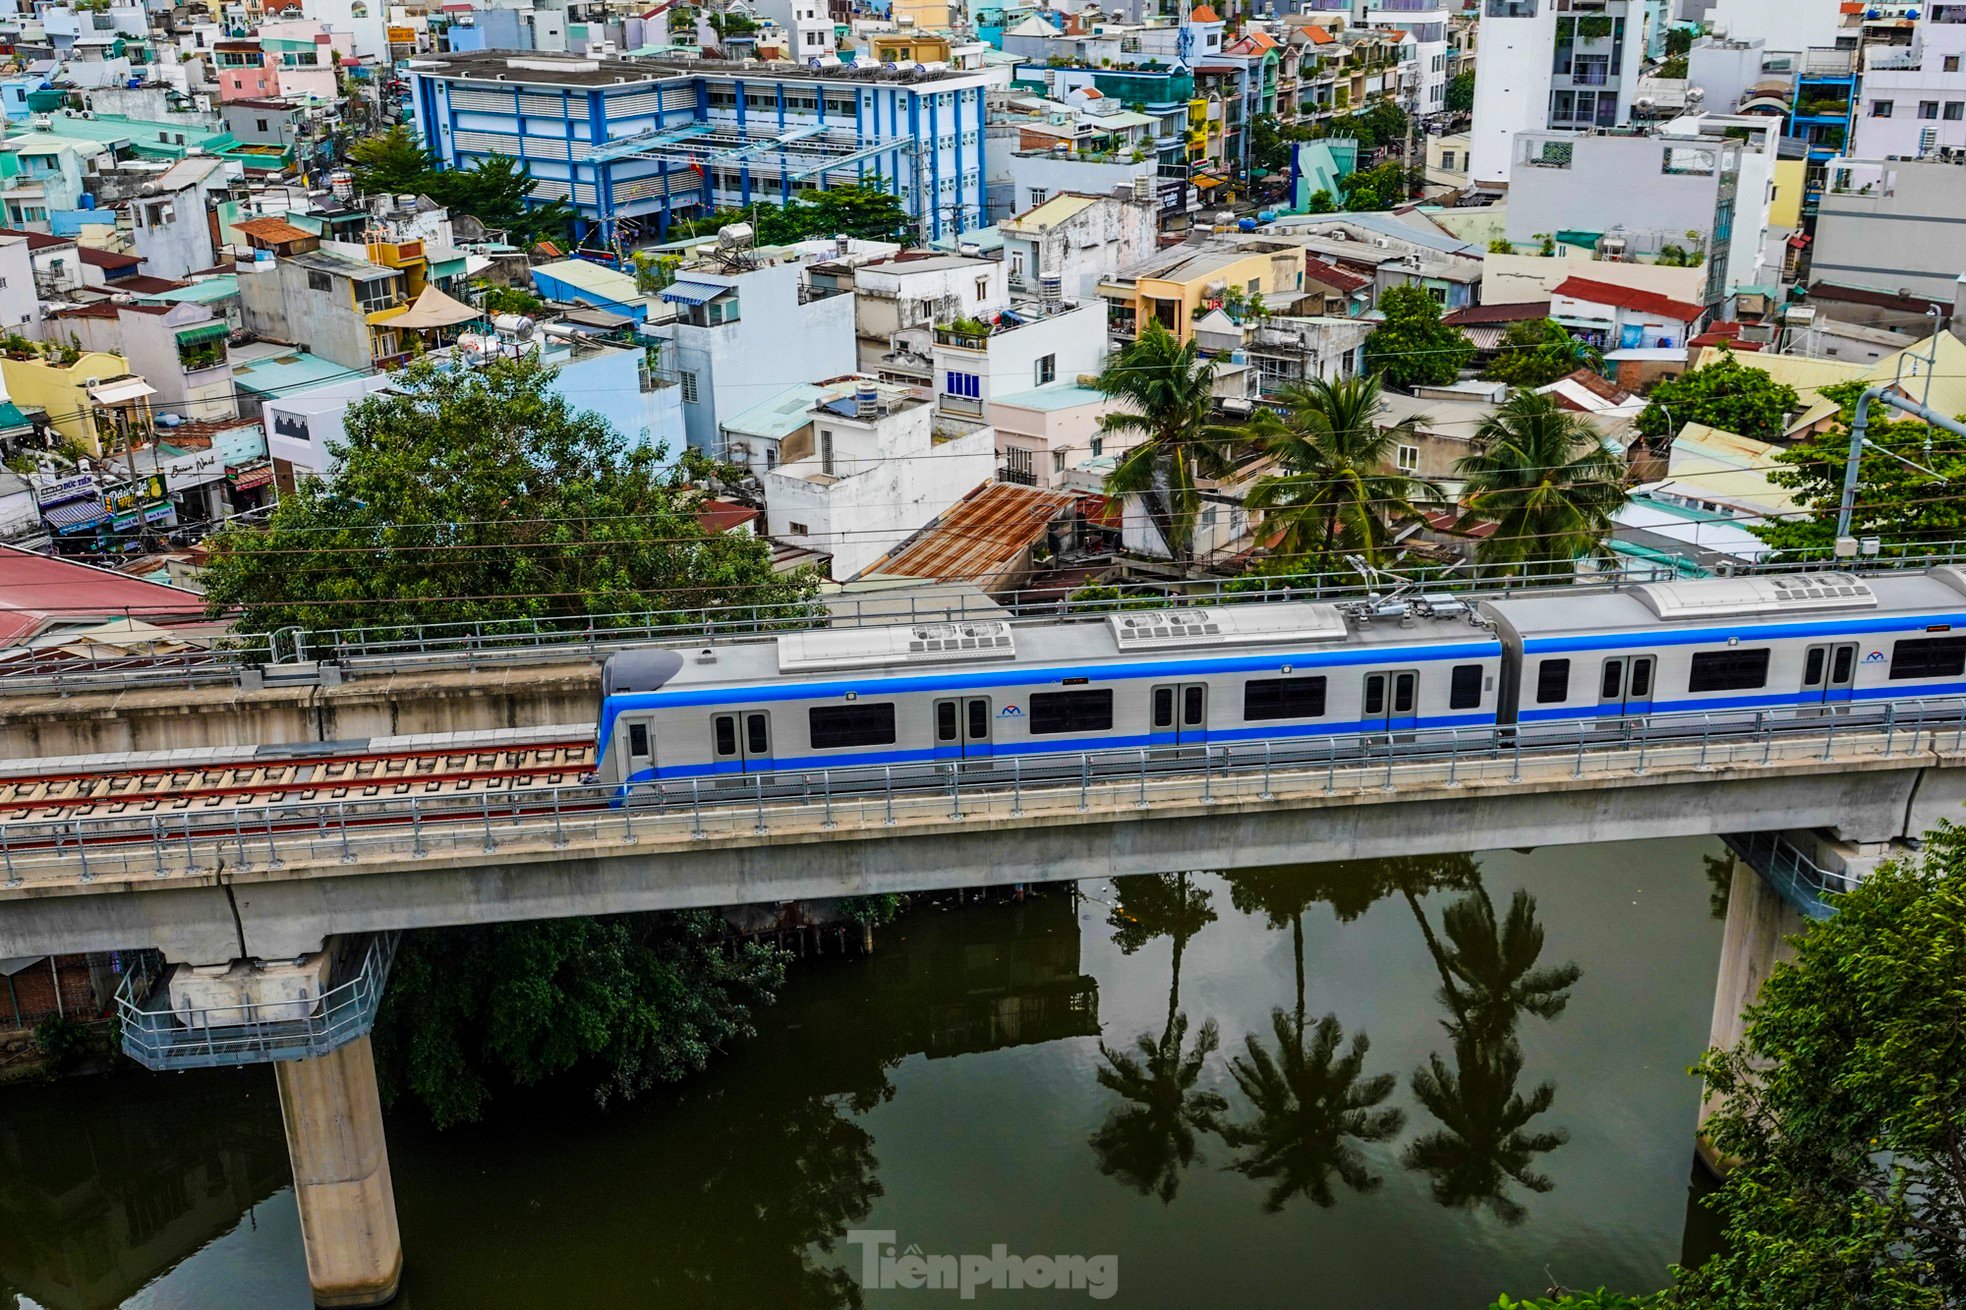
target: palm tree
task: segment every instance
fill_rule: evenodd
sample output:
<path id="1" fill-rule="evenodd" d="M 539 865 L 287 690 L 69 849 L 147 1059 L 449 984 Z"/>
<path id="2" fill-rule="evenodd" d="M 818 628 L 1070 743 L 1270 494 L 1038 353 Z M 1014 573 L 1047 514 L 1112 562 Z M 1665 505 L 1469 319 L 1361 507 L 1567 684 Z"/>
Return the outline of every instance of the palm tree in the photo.
<path id="1" fill-rule="evenodd" d="M 1209 1056 L 1220 1047 L 1219 1028 L 1211 1018 L 1201 1026 L 1192 1049 L 1185 1051 L 1188 1017 L 1177 1012 L 1158 1041 L 1145 1032 L 1136 1039 L 1134 1055 L 1099 1044 L 1104 1065 L 1097 1070 L 1097 1083 L 1119 1095 L 1121 1102 L 1090 1138 L 1101 1172 L 1122 1181 L 1143 1195 L 1157 1195 L 1165 1205 L 1175 1199 L 1182 1172 L 1197 1159 L 1199 1134 L 1217 1130 L 1228 1103 L 1219 1093 L 1195 1087 Z"/>
<path id="2" fill-rule="evenodd" d="M 1613 513 L 1626 502 L 1624 461 L 1604 446 L 1601 436 L 1583 415 L 1563 409 L 1553 396 L 1518 390 L 1476 431 L 1473 452 L 1458 461 L 1456 471 L 1465 481 L 1463 527 L 1493 521 L 1496 532 L 1477 546 L 1477 562 L 1504 566 L 1529 576 L 1568 572 L 1582 555 L 1604 556 Z"/>
<path id="3" fill-rule="evenodd" d="M 1185 1050 L 1189 1021 L 1179 1008 L 1181 965 L 1187 939 L 1215 920 L 1209 891 L 1191 886 L 1188 873 L 1168 875 L 1136 875 L 1115 879 L 1117 898 L 1108 919 L 1115 944 L 1128 956 L 1161 935 L 1172 938 L 1171 979 L 1166 1023 L 1159 1038 L 1144 1032 L 1135 1039 L 1136 1056 L 1099 1043 L 1104 1065 L 1097 1070 L 1097 1081 L 1121 1099 L 1090 1140 L 1102 1172 L 1123 1181 L 1144 1195 L 1158 1194 L 1165 1205 L 1175 1197 L 1182 1171 L 1196 1159 L 1198 1134 L 1214 1130 L 1227 1101 L 1214 1091 L 1196 1091 L 1196 1083 L 1209 1055 L 1219 1049 L 1219 1029 L 1212 1019 L 1200 1026 L 1192 1053 Z"/>
<path id="4" fill-rule="evenodd" d="M 1404 1167 L 1429 1174 L 1431 1195 L 1443 1206 L 1466 1209 L 1485 1206 L 1506 1224 L 1517 1224 L 1527 1215 L 1524 1207 L 1507 1193 L 1510 1182 L 1539 1195 L 1553 1189 L 1554 1181 L 1530 1168 L 1536 1157 L 1565 1143 L 1568 1135 L 1562 1131 L 1528 1132 L 1527 1125 L 1554 1103 L 1555 1086 L 1543 1082 L 1526 1099 L 1515 1090 L 1523 1065 L 1521 1049 L 1512 1037 L 1483 1039 L 1463 1032 L 1454 1041 L 1455 1067 L 1450 1070 L 1437 1053 L 1430 1055 L 1428 1067 L 1415 1071 L 1411 1084 L 1415 1097 L 1443 1126 L 1411 1142 L 1401 1156 Z"/>
<path id="5" fill-rule="evenodd" d="M 1101 417 L 1101 433 L 1138 438 L 1105 480 L 1109 495 L 1140 497 L 1174 564 L 1184 569 L 1192 562 L 1194 529 L 1201 510 L 1198 478 L 1223 476 L 1234 468 L 1229 449 L 1246 435 L 1240 429 L 1212 423 L 1214 363 L 1203 358 L 1192 340 L 1182 343 L 1157 321 L 1149 319 L 1139 339 L 1113 355 L 1094 385 L 1104 395 L 1127 405 Z"/>
<path id="6" fill-rule="evenodd" d="M 1379 378 L 1375 375 L 1332 381 L 1321 378 L 1284 388 L 1276 398 L 1285 411 L 1281 420 L 1266 410 L 1250 428 L 1283 471 L 1260 480 L 1248 498 L 1249 507 L 1265 511 L 1265 525 L 1282 530 L 1270 543 L 1272 550 L 1287 558 L 1317 558 L 1320 568 L 1340 552 L 1361 554 L 1370 562 L 1387 541 L 1393 524 L 1418 515 L 1417 501 L 1437 501 L 1441 494 L 1433 485 L 1392 470 L 1397 446 L 1418 440 L 1418 429 L 1430 420 L 1418 415 L 1382 427 L 1378 420 L 1383 403 Z"/>
<path id="7" fill-rule="evenodd" d="M 1274 1057 L 1253 1034 L 1246 1039 L 1247 1055 L 1231 1060 L 1231 1073 L 1255 1111 L 1250 1121 L 1223 1126 L 1224 1141 L 1243 1152 L 1231 1167 L 1250 1178 L 1271 1183 L 1263 1205 L 1267 1213 L 1278 1213 L 1293 1195 L 1305 1195 L 1321 1208 L 1336 1204 L 1332 1177 L 1358 1193 L 1374 1191 L 1384 1181 L 1372 1171 L 1357 1144 L 1387 1141 L 1397 1135 L 1405 1121 L 1403 1110 L 1380 1107 L 1398 1083 L 1393 1074 L 1363 1075 L 1370 1040 L 1362 1033 L 1354 1036 L 1347 1051 L 1340 1055 L 1345 1033 L 1334 1015 L 1327 1015 L 1311 1030 L 1308 1047 L 1302 1019 L 1279 1008 L 1271 1014 L 1276 1050 Z"/>

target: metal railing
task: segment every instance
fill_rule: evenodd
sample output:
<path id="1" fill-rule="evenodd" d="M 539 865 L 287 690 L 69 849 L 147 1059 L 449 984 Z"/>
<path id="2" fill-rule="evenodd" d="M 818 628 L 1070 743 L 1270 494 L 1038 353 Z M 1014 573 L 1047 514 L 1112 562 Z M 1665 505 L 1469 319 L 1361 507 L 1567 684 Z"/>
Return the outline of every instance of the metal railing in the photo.
<path id="1" fill-rule="evenodd" d="M 902 765 L 796 769 L 621 786 L 589 785 L 482 791 L 436 789 L 404 798 L 303 800 L 211 813 L 140 813 L 68 823 L 43 819 L 0 824 L 0 863 L 6 890 L 118 880 L 138 889 L 261 869 L 336 868 L 368 861 L 411 866 L 439 858 L 554 853 L 573 847 L 604 854 L 636 845 L 818 833 L 870 836 L 901 826 L 980 820 L 1006 827 L 1039 815 L 1111 817 L 1173 805 L 1378 798 L 1412 788 L 1543 788 L 1730 769 L 1822 768 L 1966 753 L 1966 698 L 1900 707 L 1826 707 L 1799 718 L 1791 712 L 1659 715 L 1602 726 L 1596 719 L 1523 731 L 1498 726 L 1382 732 L 1301 741 L 1131 749 Z"/>
<path id="2" fill-rule="evenodd" d="M 369 934 L 365 947 L 340 954 L 333 963 L 348 977 L 316 997 L 203 1008 L 173 1008 L 168 984 L 169 969 L 154 950 L 124 976 L 115 998 L 125 1054 L 151 1070 L 174 1070 L 313 1058 L 329 1053 L 372 1031 L 399 936 L 397 932 Z"/>
<path id="3" fill-rule="evenodd" d="M 1826 898 L 1855 889 L 1856 879 L 1822 868 L 1782 835 L 1774 832 L 1726 834 L 1723 839 L 1733 852 L 1752 867 L 1786 900 L 1805 916 L 1820 919 L 1829 917 L 1834 910 Z"/>

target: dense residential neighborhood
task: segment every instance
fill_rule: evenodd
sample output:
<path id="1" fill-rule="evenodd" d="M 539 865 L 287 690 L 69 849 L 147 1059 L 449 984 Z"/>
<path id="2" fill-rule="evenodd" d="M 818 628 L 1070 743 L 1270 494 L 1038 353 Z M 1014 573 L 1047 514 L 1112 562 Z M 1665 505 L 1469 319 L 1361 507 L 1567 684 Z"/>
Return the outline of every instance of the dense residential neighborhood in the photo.
<path id="1" fill-rule="evenodd" d="M 1966 1066 L 1956 1032 L 1966 970 L 1966 558 L 1966 0 L 0 0 L 0 1306 L 881 1305 L 912 1289 L 1118 1296 L 1127 1304 L 1617 1310 L 1966 1306 Z"/>

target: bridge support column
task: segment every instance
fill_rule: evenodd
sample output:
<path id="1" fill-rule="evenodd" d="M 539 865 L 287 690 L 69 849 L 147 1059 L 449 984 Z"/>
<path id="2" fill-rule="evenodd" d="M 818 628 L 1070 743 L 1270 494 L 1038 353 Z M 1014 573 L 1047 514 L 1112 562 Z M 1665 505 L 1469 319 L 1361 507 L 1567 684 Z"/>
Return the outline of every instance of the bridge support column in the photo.
<path id="1" fill-rule="evenodd" d="M 1730 1048 L 1745 1036 L 1745 1010 L 1758 999 L 1762 986 L 1776 965 L 1794 954 L 1790 939 L 1803 930 L 1804 917 L 1743 859 L 1735 857 L 1710 1030 L 1710 1047 Z M 1717 1104 L 1711 1096 L 1702 1102 L 1696 1140 L 1698 1158 L 1718 1177 L 1729 1165 L 1715 1153 L 1704 1129 Z"/>
<path id="2" fill-rule="evenodd" d="M 400 1280 L 402 1253 L 382 1120 L 371 1039 L 365 1035 L 324 1056 L 274 1065 L 293 1172 L 310 1282 L 316 1304 L 322 1307 L 375 1307 L 394 1300 Z"/>

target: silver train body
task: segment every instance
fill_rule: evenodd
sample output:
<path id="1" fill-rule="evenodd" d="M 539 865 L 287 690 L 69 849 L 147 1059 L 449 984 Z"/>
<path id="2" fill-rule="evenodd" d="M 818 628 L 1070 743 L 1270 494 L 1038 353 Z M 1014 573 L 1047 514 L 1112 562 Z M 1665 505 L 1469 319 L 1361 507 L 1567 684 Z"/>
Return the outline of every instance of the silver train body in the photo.
<path id="1" fill-rule="evenodd" d="M 653 647 L 614 654 L 604 667 L 596 773 L 605 785 L 739 783 L 824 768 L 863 767 L 880 776 L 975 769 L 1073 767 L 1085 751 L 1140 750 L 1155 755 L 1205 746 L 1259 744 L 1292 754 L 1440 729 L 1513 729 L 1530 741 L 1693 713 L 1717 723 L 1820 713 L 1823 707 L 1966 697 L 1966 570 L 1950 567 L 1864 578 L 1824 573 L 1668 582 L 1619 589 L 1584 586 L 1473 603 L 1441 596 L 1374 607 L 1300 602 L 1124 612 L 1095 620 L 1025 623 L 978 621 L 812 631 L 688 651 Z"/>

